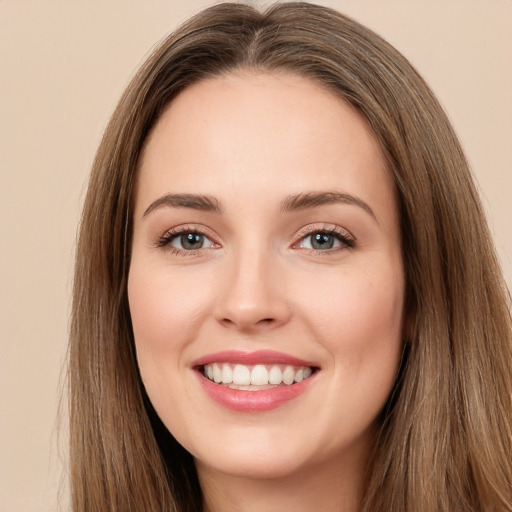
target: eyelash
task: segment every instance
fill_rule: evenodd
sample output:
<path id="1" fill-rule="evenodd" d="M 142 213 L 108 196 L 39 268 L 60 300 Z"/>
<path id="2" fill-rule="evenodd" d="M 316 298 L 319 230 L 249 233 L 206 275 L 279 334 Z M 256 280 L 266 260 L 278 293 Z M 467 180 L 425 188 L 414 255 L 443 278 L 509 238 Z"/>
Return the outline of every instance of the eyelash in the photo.
<path id="1" fill-rule="evenodd" d="M 205 248 L 190 250 L 181 249 L 171 246 L 171 243 L 177 238 L 182 235 L 189 234 L 194 234 L 203 236 L 212 242 L 215 245 L 220 245 L 214 241 L 212 235 L 203 230 L 196 228 L 198 227 L 182 226 L 167 232 L 156 241 L 156 246 L 160 248 L 164 248 L 170 251 L 172 255 L 187 256 L 192 256 L 197 255 L 200 251 L 205 250 Z"/>
<path id="2" fill-rule="evenodd" d="M 341 250 L 350 249 L 354 249 L 356 246 L 356 240 L 349 232 L 335 225 L 330 225 L 322 224 L 320 225 L 313 225 L 307 226 L 299 231 L 297 234 L 298 241 L 292 246 L 294 247 L 301 248 L 299 244 L 301 243 L 309 237 L 316 234 L 320 234 L 332 236 L 340 242 L 341 246 L 337 248 L 322 250 L 310 248 L 302 248 L 302 249 L 315 254 L 327 255 L 335 253 Z"/>
<path id="3" fill-rule="evenodd" d="M 346 249 L 352 249 L 356 247 L 356 241 L 347 231 L 336 226 L 322 224 L 324 225 L 316 225 L 308 226 L 300 230 L 297 234 L 298 241 L 293 244 L 292 248 L 297 248 L 317 254 L 331 254 Z M 198 254 L 202 251 L 212 247 L 187 250 L 174 247 L 170 245 L 177 237 L 186 234 L 195 234 L 203 236 L 212 242 L 213 247 L 220 246 L 209 233 L 196 227 L 186 226 L 182 226 L 166 232 L 163 236 L 158 238 L 155 245 L 160 248 L 165 248 L 170 251 L 172 255 L 187 256 L 193 256 Z M 308 237 L 317 234 L 332 236 L 340 242 L 342 246 L 332 249 L 323 250 L 306 248 L 300 246 Z"/>

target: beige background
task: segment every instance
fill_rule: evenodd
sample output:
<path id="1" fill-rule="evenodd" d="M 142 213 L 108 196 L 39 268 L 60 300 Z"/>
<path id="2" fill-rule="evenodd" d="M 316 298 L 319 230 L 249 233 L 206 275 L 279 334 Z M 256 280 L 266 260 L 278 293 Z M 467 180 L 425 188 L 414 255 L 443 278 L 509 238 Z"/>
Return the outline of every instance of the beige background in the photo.
<path id="1" fill-rule="evenodd" d="M 65 357 L 75 232 L 89 168 L 104 127 L 118 97 L 135 69 L 155 42 L 198 9 L 212 2 L 196 1 L 49 1 L 0 0 L 0 259 L 0 346 L 0 512 L 40 512 L 56 510 L 59 480 L 65 468 L 65 420 L 59 455 L 56 423 L 62 365 Z M 479 181 L 509 285 L 512 281 L 512 209 L 510 195 L 512 188 L 512 50 L 512 0 L 389 0 L 379 1 L 333 0 L 324 2 L 351 15 L 379 32 L 409 57 L 437 93 L 457 129 Z M 64 484 L 63 505 L 67 502 Z"/>

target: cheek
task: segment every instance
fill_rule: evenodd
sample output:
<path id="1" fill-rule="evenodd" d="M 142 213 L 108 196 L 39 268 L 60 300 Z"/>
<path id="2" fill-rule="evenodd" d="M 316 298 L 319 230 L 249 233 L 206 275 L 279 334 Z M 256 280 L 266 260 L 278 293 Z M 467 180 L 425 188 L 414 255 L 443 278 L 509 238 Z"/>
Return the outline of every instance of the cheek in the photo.
<path id="1" fill-rule="evenodd" d="M 168 271 L 152 271 L 146 267 L 141 269 L 137 266 L 132 266 L 128 283 L 128 296 L 138 362 L 144 382 L 148 384 L 148 378 L 156 379 L 158 375 L 165 375 L 180 366 L 184 348 L 196 337 L 201 325 L 205 310 L 211 301 L 212 292 L 194 280 L 180 279 L 179 273 L 171 275 Z"/>
<path id="2" fill-rule="evenodd" d="M 371 272 L 346 272 L 335 279 L 331 279 L 322 292 L 318 287 L 312 297 L 308 298 L 309 308 L 310 329 L 315 330 L 316 337 L 331 355 L 334 365 L 357 378 L 365 378 L 370 368 L 393 376 L 399 359 L 402 342 L 403 293 L 404 285 L 401 271 L 390 269 L 375 270 Z"/>
<path id="3" fill-rule="evenodd" d="M 389 396 L 397 375 L 402 349 L 403 281 L 401 272 L 346 273 L 337 281 L 331 280 L 327 293 L 315 293 L 309 302 L 309 328 L 330 357 L 328 391 L 318 398 L 317 420 L 326 424 L 335 425 L 332 431 L 332 444 L 326 444 L 327 448 L 336 449 L 334 442 L 338 435 L 350 436 L 366 431 L 375 421 Z M 339 425 L 344 425 L 343 434 L 338 433 Z"/>

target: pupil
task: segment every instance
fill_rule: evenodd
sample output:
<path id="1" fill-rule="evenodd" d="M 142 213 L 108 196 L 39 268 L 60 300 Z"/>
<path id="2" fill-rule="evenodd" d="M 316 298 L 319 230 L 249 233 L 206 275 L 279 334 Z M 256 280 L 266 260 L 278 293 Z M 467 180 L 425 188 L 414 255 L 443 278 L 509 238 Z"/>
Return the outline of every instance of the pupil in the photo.
<path id="1" fill-rule="evenodd" d="M 317 233 L 312 236 L 312 247 L 315 249 L 328 249 L 332 248 L 334 244 L 334 240 L 333 236 L 323 233 Z"/>
<path id="2" fill-rule="evenodd" d="M 189 233 L 181 236 L 181 243 L 183 248 L 189 250 L 198 249 L 202 247 L 203 243 L 203 235 L 196 233 Z"/>

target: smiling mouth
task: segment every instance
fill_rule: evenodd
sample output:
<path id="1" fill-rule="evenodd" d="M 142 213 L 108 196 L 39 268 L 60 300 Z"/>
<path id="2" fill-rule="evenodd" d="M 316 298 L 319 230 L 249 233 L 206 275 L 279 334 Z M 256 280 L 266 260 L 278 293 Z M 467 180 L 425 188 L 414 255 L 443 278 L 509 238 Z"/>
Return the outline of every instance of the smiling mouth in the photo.
<path id="1" fill-rule="evenodd" d="M 278 387 L 289 386 L 303 381 L 311 377 L 318 368 L 307 366 L 298 366 L 279 364 L 263 364 L 249 365 L 218 362 L 204 365 L 199 369 L 208 380 L 214 383 L 231 389 L 247 391 L 260 391 Z"/>

